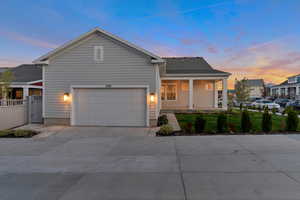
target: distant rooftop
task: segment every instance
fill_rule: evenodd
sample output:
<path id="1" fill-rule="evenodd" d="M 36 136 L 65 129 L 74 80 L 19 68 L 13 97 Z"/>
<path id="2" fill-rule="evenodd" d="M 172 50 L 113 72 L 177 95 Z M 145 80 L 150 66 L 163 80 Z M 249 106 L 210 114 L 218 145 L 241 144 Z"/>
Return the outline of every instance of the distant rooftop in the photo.
<path id="1" fill-rule="evenodd" d="M 247 85 L 251 87 L 259 87 L 264 86 L 264 80 L 262 79 L 247 79 L 246 82 Z"/>
<path id="2" fill-rule="evenodd" d="M 9 69 L 8 67 L 0 67 L 0 73 L 1 73 Z"/>

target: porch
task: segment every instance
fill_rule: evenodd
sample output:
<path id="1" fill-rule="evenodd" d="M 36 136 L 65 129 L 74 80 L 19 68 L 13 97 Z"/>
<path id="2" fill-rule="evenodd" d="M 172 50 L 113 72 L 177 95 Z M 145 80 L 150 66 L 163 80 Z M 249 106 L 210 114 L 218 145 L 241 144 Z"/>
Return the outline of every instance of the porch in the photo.
<path id="1" fill-rule="evenodd" d="M 161 91 L 160 95 L 161 103 L 161 112 L 174 111 L 187 111 L 192 112 L 196 110 L 205 110 L 209 111 L 214 110 L 227 110 L 227 78 L 221 78 L 217 79 L 206 77 L 208 78 L 203 77 L 199 78 L 194 77 L 192 78 L 161 78 Z M 219 89 L 222 91 L 222 95 L 220 97 L 218 94 Z"/>

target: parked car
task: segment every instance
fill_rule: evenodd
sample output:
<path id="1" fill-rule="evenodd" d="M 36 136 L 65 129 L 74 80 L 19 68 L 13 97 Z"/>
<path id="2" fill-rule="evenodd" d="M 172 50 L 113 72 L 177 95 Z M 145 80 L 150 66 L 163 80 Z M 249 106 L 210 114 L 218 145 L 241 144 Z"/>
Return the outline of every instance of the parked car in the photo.
<path id="1" fill-rule="evenodd" d="M 251 105 L 257 108 L 262 108 L 267 107 L 269 109 L 274 109 L 272 108 L 280 109 L 280 105 L 271 101 L 267 100 L 258 100 L 254 102 Z"/>
<path id="2" fill-rule="evenodd" d="M 292 101 L 288 99 L 277 99 L 273 102 L 278 104 L 282 107 L 286 107 L 287 105 L 288 104 Z"/>
<path id="3" fill-rule="evenodd" d="M 233 106 L 238 107 L 240 107 L 240 105 L 242 103 L 244 108 L 245 107 L 251 106 L 251 103 L 253 102 L 246 101 L 244 102 L 240 102 L 236 100 L 233 100 Z"/>
<path id="4" fill-rule="evenodd" d="M 297 100 L 295 101 L 288 106 L 290 106 L 295 110 L 296 110 L 300 111 L 300 100 Z"/>

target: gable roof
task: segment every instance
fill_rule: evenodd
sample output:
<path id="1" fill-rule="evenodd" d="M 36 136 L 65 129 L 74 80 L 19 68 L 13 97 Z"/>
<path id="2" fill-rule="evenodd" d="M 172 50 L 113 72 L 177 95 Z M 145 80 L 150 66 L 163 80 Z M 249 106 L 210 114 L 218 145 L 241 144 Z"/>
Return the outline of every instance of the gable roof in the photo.
<path id="1" fill-rule="evenodd" d="M 247 79 L 246 82 L 247 85 L 251 87 L 251 86 L 254 87 L 260 87 L 264 86 L 264 80 L 262 79 Z"/>
<path id="2" fill-rule="evenodd" d="M 83 34 L 77 38 L 68 42 L 44 55 L 40 57 L 33 61 L 34 64 L 42 63 L 48 60 L 49 58 L 50 57 L 59 52 L 70 47 L 71 46 L 75 43 L 85 38 L 86 38 L 95 33 L 101 33 L 109 37 L 126 45 L 127 46 L 137 50 L 138 51 L 142 52 L 144 54 L 149 56 L 154 59 L 154 62 L 165 62 L 160 57 L 154 54 L 127 41 L 119 37 L 105 31 L 104 30 L 97 27 L 90 31 L 84 34 Z"/>
<path id="3" fill-rule="evenodd" d="M 200 57 L 166 57 L 162 58 L 166 61 L 166 73 L 169 74 L 212 74 L 226 75 L 230 75 L 230 73 L 214 69 L 208 64 L 204 58 Z"/>
<path id="4" fill-rule="evenodd" d="M 32 64 L 23 64 L 13 68 L 9 68 L 7 69 L 13 73 L 15 80 L 14 78 L 13 83 L 26 83 L 35 81 L 42 80 L 42 68 L 40 65 Z"/>

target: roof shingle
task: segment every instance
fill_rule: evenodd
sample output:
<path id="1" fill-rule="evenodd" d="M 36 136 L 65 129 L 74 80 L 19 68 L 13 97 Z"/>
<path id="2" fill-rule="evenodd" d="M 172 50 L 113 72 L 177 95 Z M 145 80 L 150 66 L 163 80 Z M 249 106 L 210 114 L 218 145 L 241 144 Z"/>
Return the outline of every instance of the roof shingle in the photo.
<path id="1" fill-rule="evenodd" d="M 23 64 L 13 68 L 9 68 L 6 70 L 10 70 L 13 74 L 15 79 L 13 81 L 14 83 L 23 82 L 30 82 L 40 80 L 42 80 L 42 68 L 40 65 L 32 64 Z"/>
<path id="2" fill-rule="evenodd" d="M 166 61 L 166 73 L 169 74 L 220 74 L 229 75 L 229 73 L 218 70 L 213 69 L 202 57 L 166 57 L 162 58 Z"/>

